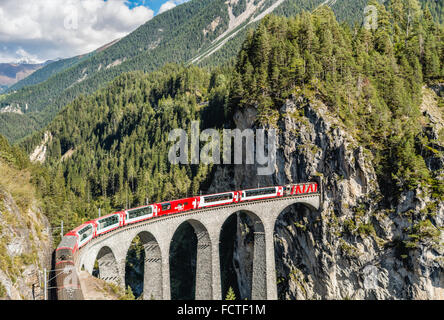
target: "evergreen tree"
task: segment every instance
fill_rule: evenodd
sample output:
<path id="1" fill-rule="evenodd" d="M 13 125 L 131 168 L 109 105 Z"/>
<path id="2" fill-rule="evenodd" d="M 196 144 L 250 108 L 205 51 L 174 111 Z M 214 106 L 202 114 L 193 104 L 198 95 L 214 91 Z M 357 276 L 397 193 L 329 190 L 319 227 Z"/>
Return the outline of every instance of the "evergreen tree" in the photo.
<path id="1" fill-rule="evenodd" d="M 232 287 L 230 287 L 226 295 L 225 301 L 226 300 L 236 300 L 236 297 L 234 291 Z"/>

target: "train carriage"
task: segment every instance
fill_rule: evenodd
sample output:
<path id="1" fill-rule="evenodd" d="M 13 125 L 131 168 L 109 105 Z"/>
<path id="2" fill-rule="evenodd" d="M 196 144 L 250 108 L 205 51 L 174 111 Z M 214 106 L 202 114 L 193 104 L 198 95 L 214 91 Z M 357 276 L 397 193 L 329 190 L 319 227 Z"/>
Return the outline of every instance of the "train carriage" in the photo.
<path id="1" fill-rule="evenodd" d="M 157 208 L 158 216 L 168 215 L 172 214 L 179 213 L 195 209 L 197 208 L 198 197 L 190 197 L 192 198 L 187 198 L 178 200 L 174 200 L 169 202 L 165 202 L 158 204 L 157 203 Z"/>
<path id="2" fill-rule="evenodd" d="M 72 231 L 62 238 L 62 240 L 56 250 L 56 264 L 61 262 L 64 261 L 73 261 L 75 253 L 78 251 L 78 237 L 74 235 L 71 235 Z"/>
<path id="3" fill-rule="evenodd" d="M 114 230 L 124 225 L 124 212 L 116 212 L 118 213 L 113 213 L 100 218 L 94 220 L 95 228 L 95 236 L 98 236 Z"/>
<path id="4" fill-rule="evenodd" d="M 291 190 L 288 195 L 295 195 L 304 194 L 317 193 L 318 191 L 318 184 L 316 183 L 310 183 L 308 184 L 288 185 L 286 187 L 286 195 L 289 190 Z"/>
<path id="5" fill-rule="evenodd" d="M 59 300 L 80 300 L 84 298 L 81 290 L 80 283 L 75 267 L 75 263 L 78 253 L 78 236 L 74 235 L 70 233 L 63 237 L 61 242 L 56 251 L 55 258 L 56 256 L 55 266 L 56 278 L 57 296 Z M 83 225 L 76 229 L 82 229 L 86 226 Z"/>
<path id="6" fill-rule="evenodd" d="M 149 205 L 114 213 L 88 222 L 75 229 L 65 236 L 75 236 L 78 244 L 70 250 L 76 251 L 85 245 L 94 238 L 123 226 L 138 223 L 150 219 L 163 216 L 185 212 L 196 209 L 227 205 L 240 202 L 268 199 L 279 197 L 308 194 L 318 192 L 318 183 L 313 183 L 266 187 L 239 191 L 234 191 L 208 195 L 188 198 L 155 204 Z"/>
<path id="7" fill-rule="evenodd" d="M 239 200 L 239 192 L 226 192 L 228 193 L 223 193 L 207 195 L 203 196 L 197 197 L 198 201 L 198 208 L 212 207 L 214 206 L 231 204 L 232 203 L 237 203 Z"/>
<path id="8" fill-rule="evenodd" d="M 93 221 L 90 221 L 85 223 L 66 234 L 67 237 L 75 237 L 77 240 L 76 247 L 72 249 L 74 250 L 79 249 L 83 246 L 87 244 L 95 235 L 95 226 Z"/>
<path id="9" fill-rule="evenodd" d="M 124 225 L 126 225 L 141 222 L 152 218 L 157 217 L 158 210 L 156 205 L 147 205 L 149 206 L 144 206 L 133 209 L 125 210 L 124 213 Z"/>
<path id="10" fill-rule="evenodd" d="M 256 200 L 260 200 L 278 197 L 283 197 L 283 189 L 285 189 L 281 186 L 276 186 L 278 187 L 270 187 L 244 190 L 240 192 L 240 202 Z"/>

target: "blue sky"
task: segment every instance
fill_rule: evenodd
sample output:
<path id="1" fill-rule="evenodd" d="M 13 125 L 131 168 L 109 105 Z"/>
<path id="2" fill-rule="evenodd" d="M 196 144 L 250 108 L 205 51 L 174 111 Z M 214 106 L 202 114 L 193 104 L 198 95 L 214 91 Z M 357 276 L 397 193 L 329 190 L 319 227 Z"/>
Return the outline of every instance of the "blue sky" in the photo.
<path id="1" fill-rule="evenodd" d="M 123 37 L 151 19 L 156 15 L 171 9 L 190 0 L 52 0 L 0 0 L 0 63 L 9 62 L 21 62 L 38 63 L 52 59 L 71 57 L 90 52 L 116 39 Z"/>
<path id="2" fill-rule="evenodd" d="M 126 3 L 127 6 L 131 9 L 138 6 L 143 6 L 147 7 L 151 9 L 157 14 L 162 4 L 166 3 L 168 1 L 166 0 L 127 0 Z"/>
<path id="3" fill-rule="evenodd" d="M 126 0 L 126 5 L 131 9 L 135 7 L 142 6 L 148 7 L 148 8 L 152 9 L 155 13 L 156 15 L 161 7 L 161 6 L 168 2 L 169 3 L 176 5 L 180 4 L 189 0 L 176 1 L 166 0 Z"/>

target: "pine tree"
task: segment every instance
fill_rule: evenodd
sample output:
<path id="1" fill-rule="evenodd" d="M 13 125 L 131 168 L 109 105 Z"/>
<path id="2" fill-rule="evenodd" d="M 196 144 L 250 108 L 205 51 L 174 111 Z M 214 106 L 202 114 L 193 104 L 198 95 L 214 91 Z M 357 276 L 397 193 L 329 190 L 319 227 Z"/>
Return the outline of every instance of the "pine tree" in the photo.
<path id="1" fill-rule="evenodd" d="M 124 295 L 120 297 L 119 301 L 120 300 L 135 300 L 135 297 L 130 286 L 128 286 Z"/>
<path id="2" fill-rule="evenodd" d="M 226 295 L 225 301 L 226 300 L 236 300 L 236 297 L 234 291 L 232 287 L 230 287 Z"/>

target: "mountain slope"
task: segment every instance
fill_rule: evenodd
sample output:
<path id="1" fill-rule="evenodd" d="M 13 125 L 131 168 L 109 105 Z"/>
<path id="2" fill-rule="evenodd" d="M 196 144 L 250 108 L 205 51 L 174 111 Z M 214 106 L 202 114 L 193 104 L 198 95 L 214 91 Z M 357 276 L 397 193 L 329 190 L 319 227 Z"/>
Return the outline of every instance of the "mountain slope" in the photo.
<path id="1" fill-rule="evenodd" d="M 41 127 L 48 123 L 60 109 L 79 95 L 92 93 L 123 72 L 135 70 L 152 71 L 168 62 L 187 63 L 193 62 L 208 65 L 220 64 L 233 58 L 239 49 L 247 31 L 247 26 L 253 28 L 266 13 L 275 11 L 279 14 L 288 16 L 304 10 L 312 10 L 323 2 L 319 0 L 240 0 L 236 1 L 214 0 L 193 0 L 155 17 L 132 33 L 107 49 L 75 64 L 71 67 L 58 73 L 54 73 L 47 81 L 38 85 L 25 87 L 15 93 L 7 95 L 0 103 L 0 108 L 20 109 L 25 115 L 21 117 L 21 124 L 31 122 L 30 128 Z M 26 130 L 22 124 L 19 130 L 1 130 L 9 139 L 14 141 L 31 133 L 32 129 Z M 338 14 L 350 11 L 346 8 L 341 7 L 336 3 Z M 355 8 L 349 0 L 343 0 L 346 5 Z M 8 117 L 0 114 L 0 118 Z"/>
<path id="2" fill-rule="evenodd" d="M 378 177 L 389 202 L 403 191 L 410 190 L 420 184 L 430 185 L 435 196 L 442 191 L 442 182 L 427 169 L 439 158 L 444 135 L 443 129 L 430 133 L 420 116 L 426 111 L 420 108 L 424 86 L 442 87 L 444 58 L 441 54 L 443 31 L 417 9 L 414 13 L 414 25 L 408 34 L 404 31 L 411 18 L 399 12 L 396 25 L 386 24 L 373 33 L 361 28 L 352 33 L 349 28 L 338 24 L 330 10 L 320 9 L 313 15 L 305 13 L 289 20 L 273 16 L 265 19 L 254 33 L 249 34 L 239 54 L 235 68 L 216 69 L 211 72 L 200 68 L 169 65 L 153 73 L 132 72 L 121 75 L 109 85 L 90 96 L 79 97 L 58 115 L 45 130 L 21 143 L 29 154 L 34 154 L 36 149 L 46 150 L 46 163 L 58 169 L 61 163 L 70 186 L 82 194 L 117 198 L 108 199 L 110 206 L 121 206 L 127 187 L 122 183 L 131 175 L 131 190 L 139 202 L 148 191 L 142 187 L 146 169 L 151 176 L 156 176 L 156 168 L 174 177 L 172 169 L 166 162 L 167 148 L 166 136 L 170 129 L 180 127 L 187 128 L 191 119 L 202 119 L 205 126 L 222 127 L 230 124 L 234 113 L 246 109 L 256 109 L 258 125 L 273 125 L 279 118 L 280 109 L 290 97 L 299 95 L 322 101 L 362 146 L 374 155 Z M 167 183 L 163 178 L 156 182 L 159 190 L 150 190 L 148 194 L 151 200 L 166 196 L 162 190 Z M 440 119 L 443 98 L 439 97 L 433 118 Z M 380 5 L 381 20 L 393 17 Z M 419 46 L 422 40 L 424 51 L 410 50 Z M 189 180 L 185 191 L 195 191 L 196 185 L 190 189 Z"/>
<path id="3" fill-rule="evenodd" d="M 22 144 L 30 155 L 37 148 L 46 151 L 45 164 L 53 175 L 64 178 L 65 196 L 70 201 L 83 198 L 83 221 L 96 215 L 98 205 L 107 212 L 152 201 L 160 201 L 205 191 L 218 192 L 267 185 L 292 183 L 323 177 L 324 203 L 322 210 L 313 212 L 295 205 L 281 216 L 276 225 L 276 253 L 280 297 L 288 299 L 440 299 L 443 295 L 444 154 L 444 105 L 442 96 L 444 59 L 442 55 L 444 31 L 416 7 L 392 11 L 379 6 L 381 27 L 374 33 L 360 27 L 352 32 L 348 26 L 339 24 L 330 10 L 322 7 L 313 14 L 304 13 L 290 19 L 273 16 L 264 19 L 253 33 L 248 33 L 234 66 L 210 71 L 194 66 L 169 65 L 153 73 L 132 72 L 123 74 L 92 95 L 77 98 L 58 115 L 45 130 Z M 256 165 L 174 166 L 167 159 L 169 147 L 168 134 L 173 128 L 188 128 L 192 120 L 200 120 L 202 128 L 278 128 L 276 173 L 269 176 L 258 176 Z M 223 264 L 233 278 L 230 282 L 239 298 L 249 298 L 248 278 L 254 227 L 238 215 L 235 245 L 223 242 L 234 250 Z"/>
<path id="4" fill-rule="evenodd" d="M 15 84 L 8 89 L 8 92 L 13 92 L 25 87 L 35 85 L 43 82 L 47 80 L 58 73 L 62 72 L 87 59 L 92 57 L 95 54 L 100 52 L 117 43 L 121 39 L 117 39 L 99 48 L 92 52 L 74 57 L 65 59 L 60 59 L 41 69 Z"/>
<path id="5" fill-rule="evenodd" d="M 48 62 L 40 64 L 25 64 L 19 63 L 21 64 L 11 63 L 0 63 L 0 87 L 7 88 L 28 77 L 40 69 L 51 63 L 49 60 Z"/>
<path id="6" fill-rule="evenodd" d="M 47 80 L 53 75 L 62 71 L 77 63 L 81 59 L 78 57 L 73 57 L 75 58 L 63 59 L 53 62 L 49 65 L 45 67 L 40 68 L 27 77 L 10 86 L 6 92 L 13 92 L 19 90 L 24 87 L 38 84 Z"/>
<path id="7" fill-rule="evenodd" d="M 149 75 L 138 72 L 127 73 L 114 80 L 110 85 L 91 96 L 77 99 L 58 115 L 45 131 L 47 139 L 42 143 L 39 134 L 22 144 L 29 153 L 36 154 L 35 149 L 44 150 L 45 154 L 40 157 L 48 165 L 65 167 L 63 175 L 76 186 L 71 190 L 82 198 L 88 197 L 101 198 L 102 209 L 110 210 L 116 207 L 124 207 L 144 203 L 146 198 L 157 201 L 173 197 L 197 193 L 208 172 L 207 166 L 190 166 L 186 169 L 178 170 L 167 163 L 169 143 L 165 133 L 177 127 L 188 127 L 193 119 L 207 119 L 204 126 L 213 127 L 216 123 L 220 126 L 224 118 L 224 107 L 214 103 L 219 100 L 223 101 L 226 96 L 227 85 L 224 75 L 212 80 L 212 76 L 204 70 L 193 68 L 185 69 L 176 65 L 169 65 L 154 73 Z M 101 162 L 101 169 L 96 172 L 95 165 Z"/>
<path id="8" fill-rule="evenodd" d="M 43 299 L 43 289 L 40 281 L 41 277 L 40 271 L 44 268 L 51 269 L 52 239 L 49 229 L 49 223 L 44 211 L 43 202 L 32 181 L 34 171 L 27 166 L 28 161 L 23 153 L 15 148 L 10 147 L 4 137 L 0 136 L 0 269 L 0 299 L 28 300 Z"/>
<path id="9" fill-rule="evenodd" d="M 124 72 L 137 70 L 152 71 L 169 62 L 215 66 L 230 61 L 236 56 L 249 29 L 254 29 L 262 18 L 269 12 L 284 16 L 292 16 L 303 10 L 312 11 L 324 4 L 331 7 L 340 21 L 361 25 L 367 0 L 229 0 L 193 0 L 157 16 L 120 41 L 91 56 L 61 62 L 47 69 L 43 69 L 27 82 L 22 83 L 16 87 L 23 88 L 0 99 L 0 109 L 24 112 L 24 115 L 14 116 L 0 113 L 0 123 L 4 123 L 9 127 L 1 126 L 0 131 L 12 141 L 18 140 L 49 123 L 61 109 L 79 95 L 92 93 Z M 428 0 L 420 0 L 432 8 L 432 15 L 437 19 L 443 7 Z M 36 85 L 22 86 L 39 82 L 49 77 L 47 81 Z"/>

